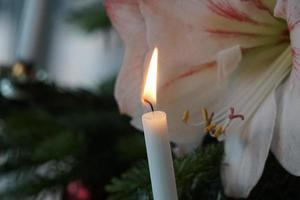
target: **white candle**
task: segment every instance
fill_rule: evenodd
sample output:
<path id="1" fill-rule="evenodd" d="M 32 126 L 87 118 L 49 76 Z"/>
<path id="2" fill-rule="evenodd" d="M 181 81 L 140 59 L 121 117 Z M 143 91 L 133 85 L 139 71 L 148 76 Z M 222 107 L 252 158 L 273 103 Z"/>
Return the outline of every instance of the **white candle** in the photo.
<path id="1" fill-rule="evenodd" d="M 39 42 L 45 22 L 45 18 L 48 0 L 25 0 L 22 15 L 22 24 L 17 55 L 17 59 L 27 62 L 32 63 L 30 62 L 35 62 L 36 56 L 39 50 L 39 45 L 38 47 Z"/>
<path id="2" fill-rule="evenodd" d="M 165 112 L 159 111 L 154 111 L 143 114 L 142 119 L 145 137 L 147 152 L 153 195 L 154 200 L 177 200 L 177 191 L 172 158 L 167 125 L 167 117 Z M 152 107 L 156 102 L 156 92 L 157 72 L 157 68 L 158 52 L 156 47 L 153 52 L 148 71 L 143 94 L 142 98 L 143 102 L 148 104 Z"/>

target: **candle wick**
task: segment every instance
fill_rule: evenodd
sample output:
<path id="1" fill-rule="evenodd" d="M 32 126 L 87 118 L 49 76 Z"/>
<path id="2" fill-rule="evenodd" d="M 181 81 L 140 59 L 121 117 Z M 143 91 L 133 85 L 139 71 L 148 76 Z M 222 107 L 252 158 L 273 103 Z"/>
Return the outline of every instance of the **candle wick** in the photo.
<path id="1" fill-rule="evenodd" d="M 149 105 L 151 108 L 152 112 L 154 112 L 154 108 L 152 103 L 146 99 L 143 100 L 148 104 L 149 104 Z"/>

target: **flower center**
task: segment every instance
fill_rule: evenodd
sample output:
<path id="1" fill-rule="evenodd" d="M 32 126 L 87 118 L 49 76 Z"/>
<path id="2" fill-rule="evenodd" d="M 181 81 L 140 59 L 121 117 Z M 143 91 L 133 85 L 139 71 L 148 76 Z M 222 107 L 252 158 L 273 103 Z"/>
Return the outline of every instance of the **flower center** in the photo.
<path id="1" fill-rule="evenodd" d="M 215 122 L 214 121 L 214 113 L 213 111 L 210 115 L 207 109 L 205 108 L 202 109 L 202 120 L 200 123 L 196 124 L 189 123 L 189 111 L 185 111 L 183 115 L 182 121 L 187 124 L 191 126 L 198 126 L 204 124 L 204 128 L 203 130 L 205 134 L 209 134 L 211 137 L 215 138 L 220 141 L 223 141 L 225 137 L 226 130 L 230 125 L 233 120 L 238 119 L 244 120 L 244 116 L 240 114 L 236 114 L 235 111 L 235 110 L 232 106 L 229 110 L 229 113 L 224 123 L 223 124 L 219 124 Z"/>

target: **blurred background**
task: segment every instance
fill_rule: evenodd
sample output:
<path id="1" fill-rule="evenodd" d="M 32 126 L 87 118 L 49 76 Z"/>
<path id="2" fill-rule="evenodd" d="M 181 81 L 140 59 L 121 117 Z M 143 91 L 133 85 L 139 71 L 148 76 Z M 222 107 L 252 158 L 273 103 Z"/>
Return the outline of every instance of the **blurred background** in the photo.
<path id="1" fill-rule="evenodd" d="M 57 0 L 37 2 L 29 0 L 0 0 L 0 65 L 4 67 L 10 66 L 21 60 L 28 62 L 34 62 L 36 69 L 45 71 L 51 80 L 61 86 L 86 88 L 90 89 L 104 82 L 115 75 L 120 65 L 123 51 L 122 44 L 115 31 L 111 30 L 109 21 L 106 16 L 100 0 Z"/>
<path id="2" fill-rule="evenodd" d="M 107 17 L 101 0 L 0 0 L 0 199 L 81 200 L 107 199 L 108 195 L 105 188 L 113 177 L 119 176 L 127 168 L 141 158 L 145 158 L 143 135 L 129 125 L 129 119 L 119 114 L 113 95 L 113 89 L 116 75 L 122 62 L 123 48 L 121 40 L 113 29 Z"/>

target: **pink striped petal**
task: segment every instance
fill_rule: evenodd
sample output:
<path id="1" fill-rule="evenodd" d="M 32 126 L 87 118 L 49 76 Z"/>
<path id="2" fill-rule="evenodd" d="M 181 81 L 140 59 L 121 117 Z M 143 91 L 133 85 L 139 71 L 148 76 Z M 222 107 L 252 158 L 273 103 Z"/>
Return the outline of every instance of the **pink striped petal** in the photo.
<path id="1" fill-rule="evenodd" d="M 293 70 L 291 76 L 292 76 L 292 80 L 291 81 L 295 84 L 300 84 L 300 1 L 298 0 L 278 0 L 275 9 L 275 15 L 284 19 L 287 21 L 290 34 L 290 39 L 292 48 L 293 60 Z"/>
<path id="2" fill-rule="evenodd" d="M 299 148 L 300 140 L 300 127 L 299 123 L 300 103 L 300 85 L 291 85 L 291 79 L 289 79 L 281 88 L 279 93 L 278 114 L 277 120 L 274 137 L 272 144 L 272 151 L 275 155 L 284 168 L 292 174 L 300 176 L 300 146 Z"/>
<path id="3" fill-rule="evenodd" d="M 114 26 L 117 30 L 125 43 L 125 53 L 121 70 L 118 77 L 116 84 L 115 91 L 115 95 L 120 109 L 122 113 L 130 114 L 133 118 L 136 112 L 137 113 L 140 106 L 140 93 L 142 81 L 142 77 L 143 71 L 142 67 L 144 63 L 145 56 L 147 52 L 148 48 L 146 41 L 146 29 L 143 18 L 139 9 L 139 0 L 130 0 L 126 1 L 122 0 L 106 0 L 105 4 L 107 12 Z"/>
<path id="4" fill-rule="evenodd" d="M 243 56 L 247 54 L 248 50 L 282 42 L 282 35 L 286 27 L 280 21 L 272 16 L 269 11 L 273 5 L 269 4 L 276 1 L 267 1 L 223 0 L 189 0 L 185 1 L 177 0 L 107 0 L 107 8 L 114 25 L 125 42 L 126 50 L 122 69 L 119 75 L 115 92 L 121 111 L 133 116 L 133 125 L 140 127 L 141 108 L 140 103 L 141 82 L 146 54 L 149 54 L 154 46 L 158 46 L 160 55 L 160 61 L 158 95 L 158 103 L 160 108 L 168 112 L 171 136 L 175 142 L 188 143 L 202 140 L 196 128 L 187 127 L 180 122 L 182 112 L 190 107 L 192 118 L 200 120 L 198 114 L 202 106 L 217 110 L 219 110 L 226 105 L 224 100 L 228 86 L 224 83 L 228 83 L 227 79 L 235 70 Z"/>
<path id="5" fill-rule="evenodd" d="M 166 0 L 162 1 L 156 0 L 146 0 L 141 2 L 141 11 L 144 17 L 147 31 L 147 39 L 149 46 L 159 45 L 160 53 L 160 61 L 161 63 L 160 76 L 165 78 L 161 81 L 162 85 L 178 76 L 192 70 L 193 66 L 200 65 L 214 60 L 219 51 L 238 45 L 243 49 L 247 49 L 264 45 L 278 43 L 282 39 L 278 36 L 286 29 L 281 23 L 266 11 L 258 8 L 253 2 L 230 0 L 211 0 L 199 1 L 191 0 L 185 1 L 175 0 Z M 255 16 L 251 13 L 257 13 Z"/>
<path id="6" fill-rule="evenodd" d="M 225 191 L 227 195 L 237 197 L 247 197 L 251 190 L 255 185 L 261 176 L 269 150 L 272 139 L 277 110 L 276 112 L 275 90 L 288 75 L 290 71 L 291 56 L 290 55 L 290 48 L 283 44 L 282 46 L 274 46 L 271 51 L 267 49 L 262 50 L 260 53 L 255 50 L 244 58 L 240 64 L 244 67 L 239 68 L 233 77 L 231 77 L 232 85 L 229 92 L 224 100 L 236 108 L 237 112 L 241 113 L 245 116 L 245 121 L 237 121 L 228 128 L 225 141 L 225 153 L 224 166 L 222 170 L 222 174 Z"/>

